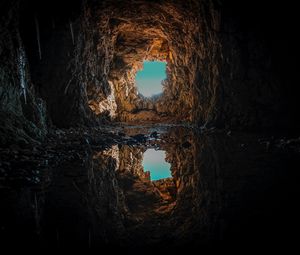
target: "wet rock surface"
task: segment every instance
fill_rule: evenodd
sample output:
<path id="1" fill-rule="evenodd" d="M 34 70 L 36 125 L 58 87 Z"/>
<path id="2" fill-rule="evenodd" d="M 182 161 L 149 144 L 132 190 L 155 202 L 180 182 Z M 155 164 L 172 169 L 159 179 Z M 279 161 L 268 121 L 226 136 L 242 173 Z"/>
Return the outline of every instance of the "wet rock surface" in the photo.
<path id="1" fill-rule="evenodd" d="M 293 166 L 299 164 L 299 139 L 286 139 L 215 130 L 197 131 L 192 127 L 170 126 L 149 126 L 104 127 L 100 129 L 87 129 L 53 130 L 48 136 L 47 143 L 26 148 L 16 145 L 1 149 L 0 181 L 1 211 L 1 241 L 8 243 L 22 243 L 29 245 L 60 247 L 77 247 L 93 248 L 113 245 L 117 247 L 131 247 L 146 246 L 175 248 L 189 245 L 189 247 L 212 244 L 231 244 L 238 241 L 244 244 L 258 244 L 283 238 L 291 222 L 296 222 L 295 216 L 296 210 L 290 202 L 296 195 L 295 180 L 297 169 Z M 148 147 L 166 150 L 166 161 L 171 164 L 172 177 L 152 182 L 142 166 L 143 154 Z"/>
<path id="2" fill-rule="evenodd" d="M 35 0 L 21 1 L 2 0 L 1 5 L 0 32 L 0 116 L 2 121 L 0 127 L 0 144 L 10 144 L 21 140 L 27 143 L 44 139 L 49 127 L 66 128 L 106 124 L 113 120 L 129 122 L 133 124 L 157 122 L 174 123 L 190 123 L 202 126 L 249 130 L 265 130 L 274 129 L 298 131 L 299 123 L 297 88 L 292 81 L 296 74 L 297 61 L 293 46 L 297 45 L 293 35 L 294 18 L 298 15 L 291 15 L 286 19 L 278 20 L 283 8 L 289 8 L 274 3 L 275 9 L 270 13 L 268 4 L 263 4 L 259 1 L 250 1 L 243 5 L 230 2 L 206 0 L 185 2 L 178 0 L 154 1 L 133 1 L 55 0 L 39 2 Z M 167 62 L 167 78 L 164 82 L 164 91 L 162 95 L 152 98 L 145 98 L 137 93 L 135 73 L 142 68 L 142 63 L 144 59 L 153 60 L 162 60 Z M 277 28 L 283 31 L 291 31 L 283 36 L 278 36 Z M 252 14 L 248 14 L 244 9 L 250 9 Z"/>
<path id="3" fill-rule="evenodd" d="M 43 0 L 0 0 L 0 246 L 18 247 L 22 245 L 31 247 L 86 248 L 119 247 L 164 247 L 170 252 L 180 247 L 222 244 L 235 246 L 238 242 L 247 248 L 261 244 L 268 247 L 295 241 L 298 228 L 298 172 L 300 147 L 299 132 L 299 110 L 298 62 L 297 51 L 299 47 L 296 38 L 298 9 L 289 4 L 255 0 L 250 1 L 196 0 L 185 1 L 179 0 L 152 1 L 142 0 Z M 135 75 L 145 59 L 167 61 L 167 77 L 162 95 L 146 99 L 137 93 Z M 166 151 L 166 160 L 171 166 L 172 177 L 151 182 L 151 173 L 143 169 L 142 160 L 145 152 L 148 148 Z"/>

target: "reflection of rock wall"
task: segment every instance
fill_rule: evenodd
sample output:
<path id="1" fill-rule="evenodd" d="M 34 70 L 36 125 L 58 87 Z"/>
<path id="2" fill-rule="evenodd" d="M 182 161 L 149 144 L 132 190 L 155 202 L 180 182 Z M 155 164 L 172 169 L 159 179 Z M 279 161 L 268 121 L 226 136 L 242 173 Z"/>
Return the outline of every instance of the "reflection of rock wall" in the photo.
<path id="1" fill-rule="evenodd" d="M 150 181 L 150 177 L 149 172 L 144 172 L 143 165 L 142 167 L 143 154 L 146 149 L 142 147 L 121 146 L 120 151 L 120 155 L 119 153 L 120 160 L 119 171 L 122 172 L 128 173 L 134 176 L 136 176 L 143 180 L 148 181 Z"/>
<path id="2" fill-rule="evenodd" d="M 89 171 L 89 196 L 90 206 L 96 213 L 98 218 L 105 225 L 100 226 L 105 233 L 105 238 L 113 242 L 119 242 L 127 237 L 126 236 L 124 225 L 124 219 L 128 210 L 123 192 L 119 185 L 117 175 L 118 159 L 119 155 L 117 146 L 112 148 L 98 153 L 94 155 L 91 167 Z M 99 230 L 95 229 L 96 233 Z M 94 228 L 98 225 L 94 226 Z"/>
<path id="3" fill-rule="evenodd" d="M 141 165 L 143 147 L 117 146 L 89 155 L 85 153 L 77 160 L 61 162 L 58 168 L 45 171 L 45 180 L 32 186 L 20 184 L 21 179 L 17 179 L 13 184 L 2 187 L 0 196 L 5 203 L 1 204 L 1 224 L 0 235 L 4 241 L 9 240 L 15 243 L 20 240 L 28 244 L 41 244 L 52 247 L 56 246 L 83 247 L 100 247 L 113 244 L 131 246 L 153 245 L 175 247 L 186 244 L 193 245 L 216 243 L 228 240 L 234 243 L 238 240 L 251 241 L 258 237 L 265 241 L 266 233 L 278 239 L 278 224 L 286 226 L 286 220 L 290 223 L 295 219 L 287 220 L 292 211 L 282 206 L 288 198 L 295 200 L 296 193 L 291 193 L 299 186 L 292 187 L 289 182 L 284 185 L 282 179 L 287 177 L 290 171 L 295 173 L 294 163 L 299 164 L 299 155 L 289 150 L 282 153 L 282 149 L 258 142 L 258 137 L 250 135 L 226 135 L 222 133 L 199 134 L 191 129 L 174 128 L 167 134 L 162 134 L 159 144 L 167 153 L 167 159 L 172 165 L 172 178 L 152 182 L 143 175 Z"/>
<path id="4" fill-rule="evenodd" d="M 218 182 L 218 178 L 216 170 L 218 166 L 218 159 L 213 149 L 210 148 L 210 138 L 203 136 L 199 137 L 191 131 L 187 136 L 184 132 L 181 134 L 175 131 L 174 135 L 176 139 L 174 145 L 174 152 L 168 155 L 175 163 L 175 167 L 171 169 L 176 177 L 177 196 L 176 205 L 174 209 L 173 216 L 169 224 L 174 224 L 174 236 L 181 236 L 183 243 L 195 240 L 200 243 L 206 243 L 214 233 L 215 229 L 214 223 L 219 212 L 218 203 L 218 199 L 219 187 L 215 186 Z"/>
<path id="5" fill-rule="evenodd" d="M 114 159 L 114 165 L 106 166 L 109 168 L 113 169 L 118 170 L 120 165 L 120 151 L 118 145 L 114 145 L 109 148 L 105 150 L 100 152 L 93 157 L 96 159 L 101 157 L 105 159 L 106 157 Z"/>
<path id="6" fill-rule="evenodd" d="M 209 136 L 199 136 L 195 131 L 182 128 L 173 128 L 164 138 L 167 142 L 164 147 L 167 155 L 167 161 L 171 163 L 171 168 L 173 179 L 175 186 L 173 189 L 174 194 L 173 197 L 176 197 L 175 204 L 172 210 L 172 214 L 162 223 L 163 228 L 167 228 L 169 232 L 168 238 L 170 238 L 169 244 L 177 243 L 179 237 L 181 244 L 193 242 L 200 244 L 206 243 L 219 236 L 216 223 L 219 218 L 220 210 L 220 194 L 222 186 L 219 180 L 220 157 L 225 155 L 220 155 L 216 149 L 220 145 L 216 144 L 214 139 Z"/>
<path id="7" fill-rule="evenodd" d="M 150 181 L 150 172 L 144 169 L 142 164 L 143 158 L 143 154 L 147 148 L 145 147 L 138 147 L 122 146 L 120 150 L 119 159 L 120 157 L 119 172 L 124 174 L 131 175 L 134 177 L 138 177 L 141 181 L 149 183 L 149 189 L 155 190 L 160 195 L 163 200 L 174 200 L 176 194 L 176 190 L 173 178 L 168 178 L 160 180 L 154 181 Z"/>

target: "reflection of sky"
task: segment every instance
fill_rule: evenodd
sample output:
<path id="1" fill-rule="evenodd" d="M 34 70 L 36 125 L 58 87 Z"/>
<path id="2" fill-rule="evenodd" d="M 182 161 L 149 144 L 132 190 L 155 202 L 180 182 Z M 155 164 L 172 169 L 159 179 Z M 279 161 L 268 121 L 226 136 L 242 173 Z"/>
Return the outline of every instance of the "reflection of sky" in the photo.
<path id="1" fill-rule="evenodd" d="M 149 97 L 158 94 L 162 92 L 162 83 L 161 85 L 162 80 L 166 79 L 166 64 L 165 62 L 157 61 L 144 61 L 144 65 L 143 70 L 138 71 L 136 77 L 136 81 L 138 89 L 139 92 L 146 97 Z"/>
<path id="2" fill-rule="evenodd" d="M 165 151 L 160 150 L 156 151 L 155 149 L 148 149 L 144 154 L 142 163 L 144 168 L 144 171 L 150 171 L 150 175 L 152 181 L 161 179 L 171 177 L 170 165 L 169 163 L 165 161 L 166 154 Z"/>

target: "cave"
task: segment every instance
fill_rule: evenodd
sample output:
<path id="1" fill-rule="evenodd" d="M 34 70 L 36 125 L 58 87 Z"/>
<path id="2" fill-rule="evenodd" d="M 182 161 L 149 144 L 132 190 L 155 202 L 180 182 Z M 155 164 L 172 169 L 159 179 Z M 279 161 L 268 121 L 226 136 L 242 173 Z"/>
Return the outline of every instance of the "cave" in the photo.
<path id="1" fill-rule="evenodd" d="M 298 44 L 295 34 L 297 30 L 297 9 L 293 4 L 277 3 L 273 1 L 172 0 L 0 0 L 0 244 L 9 247 L 69 249 L 80 248 L 88 250 L 105 248 L 135 251 L 145 248 L 176 253 L 191 248 L 200 250 L 209 247 L 233 248 L 238 246 L 274 248 L 276 244 L 289 249 L 297 238 L 292 231 L 298 227 L 297 199 L 299 194 L 297 183 L 300 147 L 299 87 L 297 83 Z"/>

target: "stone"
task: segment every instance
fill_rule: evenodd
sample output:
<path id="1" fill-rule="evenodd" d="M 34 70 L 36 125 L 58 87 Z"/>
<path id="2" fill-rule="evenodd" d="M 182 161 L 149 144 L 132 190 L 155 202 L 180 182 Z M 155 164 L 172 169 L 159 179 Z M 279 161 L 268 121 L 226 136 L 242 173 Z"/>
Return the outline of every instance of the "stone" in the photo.
<path id="1" fill-rule="evenodd" d="M 154 138 L 158 138 L 159 136 L 158 132 L 156 131 L 155 131 L 151 133 L 150 136 L 150 137 Z"/>
<path id="2" fill-rule="evenodd" d="M 191 147 L 191 143 L 187 141 L 183 143 L 182 146 L 183 148 L 187 148 Z"/>
<path id="3" fill-rule="evenodd" d="M 144 134 L 136 134 L 138 135 L 134 135 L 133 137 L 136 141 L 141 143 L 146 142 L 147 138 Z"/>

